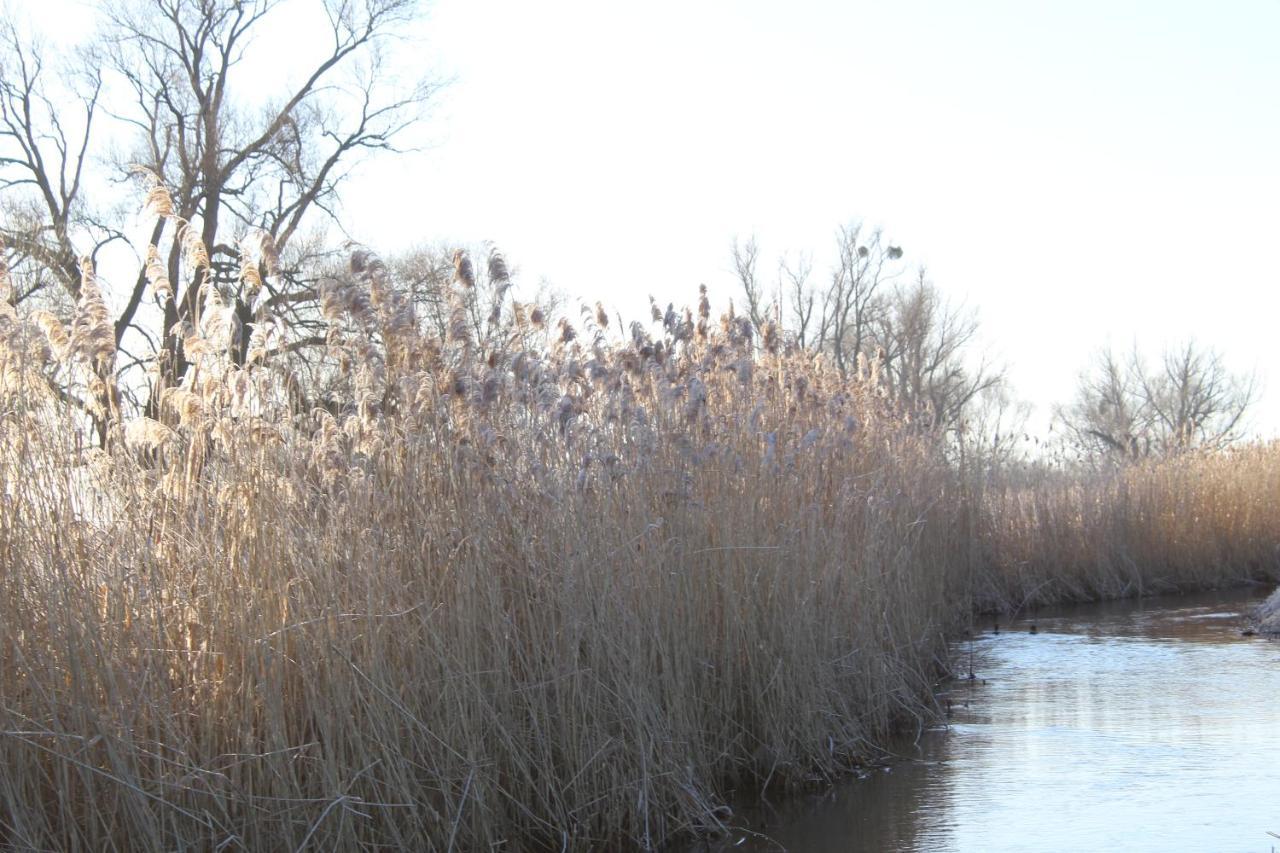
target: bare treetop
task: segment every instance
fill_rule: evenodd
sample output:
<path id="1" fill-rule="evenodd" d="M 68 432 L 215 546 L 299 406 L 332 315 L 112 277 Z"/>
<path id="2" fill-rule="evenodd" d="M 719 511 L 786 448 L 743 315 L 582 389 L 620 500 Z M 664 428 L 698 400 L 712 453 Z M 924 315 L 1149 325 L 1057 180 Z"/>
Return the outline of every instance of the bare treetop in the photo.
<path id="1" fill-rule="evenodd" d="M 243 327 L 280 318 L 301 322 L 314 308 L 317 292 L 305 259 L 317 247 L 300 237 L 311 222 L 336 221 L 338 193 L 353 164 L 368 152 L 393 151 L 437 87 L 430 78 L 403 83 L 388 66 L 388 48 L 418 13 L 417 0 L 329 0 L 296 8 L 279 0 L 136 0 L 99 5 L 104 24 L 77 71 L 51 67 L 44 48 L 8 20 L 0 28 L 0 237 L 14 250 L 15 272 L 33 288 L 55 280 L 71 301 L 80 298 L 80 259 L 119 239 L 130 243 L 140 264 L 114 324 L 117 345 L 148 349 L 160 359 L 164 383 L 178 382 L 188 368 L 180 329 L 200 325 L 203 292 L 213 275 L 209 259 L 182 251 L 196 239 L 209 251 L 238 259 L 266 254 L 243 251 L 246 239 L 284 261 L 244 275 L 229 303 Z M 128 216 L 101 195 L 129 175 L 142 174 L 150 189 L 162 188 L 168 209 L 152 213 L 150 232 L 140 239 L 125 228 Z M 289 56 L 299 64 L 275 80 L 253 69 L 250 59 L 269 57 L 278 46 L 265 36 L 272 26 L 325 34 Z M 127 131 L 130 153 L 108 164 L 90 154 L 101 145 L 102 124 L 111 120 Z M 159 301 L 159 321 L 139 311 L 150 292 Z"/>
<path id="2" fill-rule="evenodd" d="M 1123 361 L 1108 349 L 1099 353 L 1092 366 L 1082 374 L 1075 402 L 1057 413 L 1071 440 L 1083 451 L 1133 459 L 1155 455 L 1165 455 L 1199 448 L 1220 449 L 1240 437 L 1244 417 L 1255 398 L 1255 383 L 1251 377 L 1229 371 L 1218 354 L 1190 342 L 1168 349 L 1154 367 L 1136 351 Z"/>
<path id="3" fill-rule="evenodd" d="M 997 389 L 1003 382 L 1003 372 L 981 357 L 973 357 L 979 324 L 974 313 L 947 302 L 920 269 L 915 279 L 906 279 L 903 248 L 886 240 L 879 230 L 868 230 L 857 222 L 842 226 L 836 232 L 835 257 L 826 286 L 812 285 L 813 261 L 807 256 L 779 261 L 777 299 L 770 304 L 758 272 L 759 248 L 754 238 L 732 246 L 733 267 L 752 323 L 760 332 L 776 313 L 794 344 L 826 355 L 844 376 L 860 370 L 873 371 L 885 389 L 906 410 L 913 412 L 926 427 L 944 431 L 956 429 L 979 396 Z"/>

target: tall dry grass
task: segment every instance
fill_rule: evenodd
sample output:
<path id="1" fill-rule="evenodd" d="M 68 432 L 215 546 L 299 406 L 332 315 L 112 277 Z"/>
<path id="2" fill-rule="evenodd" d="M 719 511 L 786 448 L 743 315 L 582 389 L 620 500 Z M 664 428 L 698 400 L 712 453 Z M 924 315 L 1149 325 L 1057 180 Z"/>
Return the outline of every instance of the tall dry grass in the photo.
<path id="1" fill-rule="evenodd" d="M 445 341 L 425 338 L 374 256 L 363 253 L 323 290 L 338 386 L 348 395 L 327 409 L 297 411 L 288 378 L 268 356 L 237 368 L 228 361 L 227 297 L 206 292 L 204 321 L 185 332 L 193 367 L 179 387 L 159 388 L 163 418 L 114 423 L 107 450 L 91 449 L 81 422 L 41 385 L 47 375 L 93 383 L 73 350 L 41 349 L 39 329 L 11 314 L 5 318 L 7 376 L 0 457 L 0 843 L 26 849 L 528 849 L 647 848 L 722 825 L 731 787 L 832 777 L 869 755 L 894 727 L 924 714 L 973 549 L 959 482 L 938 445 L 898 415 L 874 376 L 846 381 L 802 353 L 783 351 L 775 335 L 759 348 L 740 318 L 666 314 L 624 336 L 606 334 L 607 315 L 547 329 L 531 309 L 513 313 L 501 348 L 480 352 L 462 326 Z"/>
<path id="2" fill-rule="evenodd" d="M 1025 472 L 997 471 L 981 480 L 982 556 L 975 574 L 975 605 L 984 610 L 1008 610 L 1063 601 L 1084 601 L 1207 588 L 1280 578 L 1280 446 L 1272 443 L 1243 446 L 1220 452 L 1194 452 L 1134 464 Z"/>
<path id="3" fill-rule="evenodd" d="M 654 311 L 652 323 L 613 330 L 603 309 L 550 326 L 537 308 L 509 303 L 483 349 L 462 313 L 475 270 L 458 255 L 454 321 L 442 339 L 426 335 L 376 257 L 363 250 L 321 289 L 333 390 L 326 407 L 299 407 L 298 381 L 279 358 L 287 329 L 260 313 L 242 366 L 229 358 L 238 330 L 228 293 L 205 291 L 203 320 L 180 329 L 192 368 L 174 388 L 153 373 L 158 418 L 121 418 L 99 296 L 85 300 L 71 319 L 0 312 L 0 845 L 26 849 L 645 849 L 724 825 L 733 788 L 828 779 L 873 753 L 897 727 L 922 718 L 945 660 L 945 639 L 973 609 L 1207 584 L 1267 571 L 1279 527 L 1274 447 L 1090 476 L 1016 477 L 1010 472 L 970 473 L 896 407 L 874 372 L 845 379 L 767 330 L 758 342 L 742 317 L 712 319 L 705 293 L 696 312 Z M 80 395 L 109 423 L 105 450 L 50 383 Z"/>

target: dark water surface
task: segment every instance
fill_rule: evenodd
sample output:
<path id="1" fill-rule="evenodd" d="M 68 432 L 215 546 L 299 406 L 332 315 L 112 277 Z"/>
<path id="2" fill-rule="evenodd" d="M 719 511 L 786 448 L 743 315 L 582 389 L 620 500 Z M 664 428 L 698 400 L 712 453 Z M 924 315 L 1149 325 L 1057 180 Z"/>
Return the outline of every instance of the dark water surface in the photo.
<path id="1" fill-rule="evenodd" d="M 1280 642 L 1241 637 L 1242 613 L 1265 595 L 1255 591 L 1091 605 L 1025 615 L 993 636 L 990 623 L 971 645 L 976 680 L 955 683 L 947 694 L 953 714 L 949 727 L 927 731 L 889 768 L 820 795 L 795 797 L 760 812 L 751 828 L 764 836 L 736 831 L 723 849 L 815 851 L 1280 851 L 1280 800 Z M 959 648 L 958 664 L 968 664 L 969 643 Z"/>

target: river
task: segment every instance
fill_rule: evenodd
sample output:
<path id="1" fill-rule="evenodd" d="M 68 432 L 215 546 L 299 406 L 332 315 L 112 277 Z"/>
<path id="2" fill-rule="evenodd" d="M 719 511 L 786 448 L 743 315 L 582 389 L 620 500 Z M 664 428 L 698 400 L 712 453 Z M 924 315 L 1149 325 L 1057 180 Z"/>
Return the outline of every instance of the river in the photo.
<path id="1" fill-rule="evenodd" d="M 995 633 L 989 619 L 976 639 L 956 648 L 958 665 L 966 673 L 971 659 L 975 678 L 955 680 L 940 700 L 951 708 L 948 725 L 933 727 L 900 748 L 892 764 L 819 794 L 798 796 L 745 812 L 746 823 L 719 850 L 815 851 L 1280 851 L 1280 642 L 1241 636 L 1242 613 L 1264 596 L 1259 590 L 1089 605 L 1025 614 Z"/>

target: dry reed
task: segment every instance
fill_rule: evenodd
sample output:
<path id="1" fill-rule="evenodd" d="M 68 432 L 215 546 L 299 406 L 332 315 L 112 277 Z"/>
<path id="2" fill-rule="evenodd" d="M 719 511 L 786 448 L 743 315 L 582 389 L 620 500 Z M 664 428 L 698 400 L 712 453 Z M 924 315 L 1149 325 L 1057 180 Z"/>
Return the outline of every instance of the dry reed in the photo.
<path id="1" fill-rule="evenodd" d="M 1245 445 L 1222 452 L 1194 452 L 1132 464 L 1081 469 L 999 472 L 984 479 L 982 488 L 983 550 L 975 586 L 976 605 L 985 610 L 1005 610 L 1064 601 L 1096 600 L 1215 587 L 1277 578 L 1280 568 L 1280 444 Z"/>
<path id="2" fill-rule="evenodd" d="M 268 344 L 285 330 L 260 314 L 243 366 L 230 357 L 234 316 L 223 293 L 208 287 L 203 323 L 183 330 L 192 367 L 180 386 L 164 389 L 158 419 L 114 420 L 106 450 L 88 450 L 83 423 L 40 384 L 80 358 L 104 369 L 115 355 L 100 336 L 100 292 L 86 285 L 70 335 L 56 317 L 1 314 L 0 405 L 0 845 L 26 849 L 525 849 L 654 848 L 729 821 L 726 797 L 734 787 L 830 780 L 872 754 L 898 726 L 923 718 L 945 659 L 945 638 L 973 608 L 1201 585 L 1272 570 L 1280 492 L 1280 454 L 1268 447 L 1095 476 L 1026 481 L 962 472 L 942 444 L 898 411 L 875 371 L 844 379 L 767 328 L 758 347 L 749 323 L 728 313 L 716 327 L 703 291 L 697 314 L 653 307 L 654 325 L 612 330 L 602 305 L 550 330 L 541 308 L 513 305 L 496 349 L 481 352 L 463 324 L 430 340 L 372 252 L 356 250 L 349 271 L 320 287 L 332 364 L 346 395 L 327 408 L 300 411 Z M 241 275 L 254 287 L 276 268 L 272 249 L 260 239 Z M 208 263 L 193 229 L 182 223 L 177 236 L 192 268 Z M 475 287 L 470 258 L 454 256 L 458 300 Z M 507 285 L 506 261 L 490 254 L 489 278 Z M 161 299 L 172 292 L 158 270 L 152 285 Z M 151 211 L 173 215 L 152 186 Z"/>
<path id="3" fill-rule="evenodd" d="M 185 331 L 192 367 L 182 385 L 163 390 L 162 421 L 139 419 L 113 427 L 107 451 L 87 451 L 79 422 L 52 397 L 10 395 L 4 400 L 0 545 L 0 842 L 28 848 L 481 849 L 656 847 L 684 834 L 721 827 L 731 785 L 833 778 L 866 757 L 898 724 L 925 714 L 969 547 L 956 478 L 937 444 L 902 421 L 877 387 L 845 380 L 801 352 L 758 353 L 736 318 L 696 338 L 686 320 L 607 341 L 605 311 L 587 311 L 587 335 L 565 321 L 554 333 L 512 321 L 503 350 L 479 354 L 470 340 L 426 340 L 375 257 L 361 249 L 348 275 L 323 290 L 335 365 L 345 366 L 349 396 L 332 410 L 296 411 L 266 355 L 239 367 L 230 360 L 227 297 L 208 287 L 201 326 Z M 93 352 L 93 294 L 63 359 Z M 458 255 L 458 283 L 468 287 L 469 260 Z M 202 256 L 186 229 L 181 238 L 190 258 Z"/>

